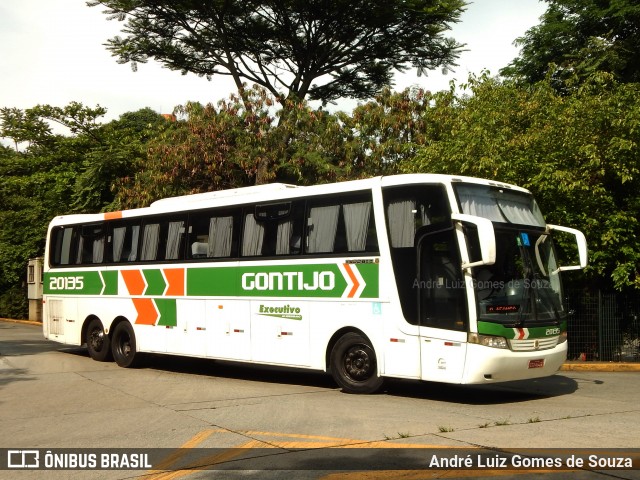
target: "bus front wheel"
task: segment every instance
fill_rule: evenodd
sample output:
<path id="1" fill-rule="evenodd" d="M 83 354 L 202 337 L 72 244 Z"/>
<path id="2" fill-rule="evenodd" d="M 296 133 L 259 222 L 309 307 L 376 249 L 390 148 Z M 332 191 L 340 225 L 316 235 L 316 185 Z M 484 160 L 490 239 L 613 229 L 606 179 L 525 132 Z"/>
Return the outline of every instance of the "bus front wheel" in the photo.
<path id="1" fill-rule="evenodd" d="M 112 342 L 112 353 L 115 361 L 119 366 L 127 368 L 134 366 L 137 357 L 136 354 L 136 340 L 133 328 L 128 321 L 123 321 L 117 325 L 113 333 Z"/>
<path id="2" fill-rule="evenodd" d="M 331 353 L 331 372 L 334 379 L 345 393 L 359 393 L 364 394 L 373 393 L 380 389 L 383 383 L 383 378 L 378 375 L 377 361 L 375 353 L 368 339 L 358 333 L 350 332 L 341 337 L 334 346 Z"/>
<path id="3" fill-rule="evenodd" d="M 85 340 L 90 357 L 94 360 L 103 362 L 111 360 L 111 348 L 109 336 L 105 334 L 102 322 L 97 318 L 93 318 L 88 324 L 85 335 Z"/>

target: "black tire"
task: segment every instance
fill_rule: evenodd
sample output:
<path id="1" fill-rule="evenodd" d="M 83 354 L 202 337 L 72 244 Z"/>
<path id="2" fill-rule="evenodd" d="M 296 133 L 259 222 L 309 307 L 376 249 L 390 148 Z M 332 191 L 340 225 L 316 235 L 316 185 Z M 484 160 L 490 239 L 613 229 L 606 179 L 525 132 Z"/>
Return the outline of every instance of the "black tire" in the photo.
<path id="1" fill-rule="evenodd" d="M 111 341 L 113 358 L 118 365 L 125 368 L 133 367 L 139 357 L 136 350 L 136 340 L 133 328 L 128 321 L 123 321 L 116 326 Z"/>
<path id="2" fill-rule="evenodd" d="M 98 318 L 94 318 L 89 323 L 86 330 L 85 337 L 88 353 L 93 360 L 103 362 L 112 360 L 110 337 L 106 334 L 105 335 L 103 324 Z"/>
<path id="3" fill-rule="evenodd" d="M 375 352 L 368 339 L 357 333 L 351 332 L 341 337 L 334 346 L 331 352 L 330 361 L 331 373 L 334 379 L 345 393 L 356 393 L 365 394 L 374 393 L 380 389 L 383 383 L 383 378 L 378 375 L 378 368 Z"/>

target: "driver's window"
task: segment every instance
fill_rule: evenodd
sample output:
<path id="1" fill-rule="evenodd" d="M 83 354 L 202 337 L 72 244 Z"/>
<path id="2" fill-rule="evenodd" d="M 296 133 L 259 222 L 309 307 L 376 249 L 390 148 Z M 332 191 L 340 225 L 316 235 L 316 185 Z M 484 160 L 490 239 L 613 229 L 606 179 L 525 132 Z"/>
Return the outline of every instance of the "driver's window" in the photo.
<path id="1" fill-rule="evenodd" d="M 420 318 L 422 326 L 462 331 L 466 329 L 467 322 L 465 286 L 461 268 L 461 264 L 454 229 L 447 230 L 428 234 L 422 238 L 420 248 Z"/>

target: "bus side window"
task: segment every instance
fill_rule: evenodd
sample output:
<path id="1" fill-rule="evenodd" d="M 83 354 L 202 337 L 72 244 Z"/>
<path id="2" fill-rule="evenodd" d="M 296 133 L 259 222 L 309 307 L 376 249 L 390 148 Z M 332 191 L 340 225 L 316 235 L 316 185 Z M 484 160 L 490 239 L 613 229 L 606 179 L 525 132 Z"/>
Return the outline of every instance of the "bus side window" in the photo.
<path id="1" fill-rule="evenodd" d="M 77 250 L 78 234 L 74 235 L 74 227 L 57 227 L 52 231 L 51 248 L 50 254 L 51 256 L 51 264 L 55 266 L 62 266 L 74 263 L 77 257 L 73 255 Z"/>
<path id="2" fill-rule="evenodd" d="M 169 220 L 166 231 L 166 238 L 164 259 L 168 260 L 178 260 L 183 258 L 184 254 L 185 228 L 186 221 L 182 219 L 170 221 Z"/>
<path id="3" fill-rule="evenodd" d="M 111 232 L 110 241 L 107 247 L 107 261 L 114 263 L 135 262 L 138 260 L 138 248 L 140 227 L 139 222 L 128 222 L 124 224 L 120 223 L 113 225 Z"/>
<path id="4" fill-rule="evenodd" d="M 259 205 L 251 209 L 245 209 L 243 220 L 242 256 L 276 256 L 301 254 L 301 243 L 304 206 L 304 202 L 287 203 L 266 205 Z"/>
<path id="5" fill-rule="evenodd" d="M 237 230 L 237 213 L 230 211 L 210 211 L 191 215 L 189 221 L 189 231 L 187 255 L 192 259 L 219 258 L 228 258 L 234 256 L 235 248 L 234 234 Z"/>
<path id="6" fill-rule="evenodd" d="M 330 198 L 334 201 L 321 200 L 310 205 L 307 221 L 306 244 L 306 253 L 312 254 L 325 253 L 369 252 L 374 253 L 379 251 L 376 229 L 370 197 L 359 196 L 348 198 Z"/>
<path id="7" fill-rule="evenodd" d="M 146 261 L 178 260 L 182 259 L 184 254 L 185 231 L 185 218 L 174 217 L 172 218 L 153 218 L 144 223 L 142 234 L 142 246 L 140 254 L 140 261 Z"/>
<path id="8" fill-rule="evenodd" d="M 98 225 L 85 225 L 77 228 L 79 232 L 77 257 L 76 264 L 102 264 L 104 260 L 105 243 L 106 237 L 103 224 Z"/>

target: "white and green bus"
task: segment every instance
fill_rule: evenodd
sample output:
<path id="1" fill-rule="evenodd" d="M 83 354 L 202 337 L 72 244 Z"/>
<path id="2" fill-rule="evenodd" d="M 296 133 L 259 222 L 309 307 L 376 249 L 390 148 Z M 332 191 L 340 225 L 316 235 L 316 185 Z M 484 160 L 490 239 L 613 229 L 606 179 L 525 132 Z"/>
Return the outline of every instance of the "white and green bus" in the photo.
<path id="1" fill-rule="evenodd" d="M 457 176 L 410 174 L 304 187 L 274 184 L 162 199 L 145 208 L 108 213 L 58 216 L 49 224 L 44 265 L 44 337 L 69 345 L 86 345 L 91 358 L 100 361 L 115 360 L 119 366 L 132 367 L 141 352 L 181 355 L 328 371 L 345 392 L 366 393 L 377 391 L 386 377 L 464 384 L 489 383 L 553 375 L 566 359 L 567 312 L 564 307 L 560 271 L 583 268 L 588 260 L 585 236 L 577 230 L 547 224 L 531 194 L 523 188 L 486 180 Z M 576 265 L 559 265 L 553 239 L 554 229 L 574 237 L 577 246 Z"/>

